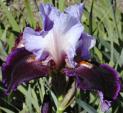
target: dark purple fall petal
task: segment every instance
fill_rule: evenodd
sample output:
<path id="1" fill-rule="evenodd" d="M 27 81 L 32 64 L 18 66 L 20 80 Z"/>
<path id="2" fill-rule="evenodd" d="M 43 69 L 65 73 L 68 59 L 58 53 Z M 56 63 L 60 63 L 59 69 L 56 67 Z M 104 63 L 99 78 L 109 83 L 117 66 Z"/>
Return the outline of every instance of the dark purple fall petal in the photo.
<path id="1" fill-rule="evenodd" d="M 41 110 L 41 113 L 51 113 L 52 112 L 51 101 L 49 96 L 47 95 L 45 95 L 44 98 Z"/>
<path id="2" fill-rule="evenodd" d="M 77 85 L 81 90 L 96 90 L 102 92 L 103 96 L 103 99 L 106 100 L 111 101 L 116 99 L 119 93 L 120 89 L 120 85 L 119 76 L 117 72 L 112 68 L 109 65 L 103 64 L 98 67 L 99 66 L 92 66 L 92 67 L 86 64 L 88 66 L 82 65 L 74 69 L 64 69 L 65 74 L 70 77 L 73 76 L 75 76 L 76 77 Z"/>
<path id="3" fill-rule="evenodd" d="M 6 60 L 6 64 L 5 62 L 2 66 L 2 79 L 3 83 L 7 83 L 7 80 L 9 83 L 11 76 L 10 75 L 13 68 L 16 63 L 20 60 L 22 60 L 20 59 L 26 56 L 32 54 L 26 50 L 24 49 L 26 48 L 18 48 L 14 50 L 12 50 L 14 51 L 10 53 Z"/>
<path id="4" fill-rule="evenodd" d="M 118 73 L 119 72 L 117 72 L 112 68 L 108 66 L 110 65 L 102 64 L 99 66 L 106 71 L 107 71 L 107 74 L 108 72 L 110 76 L 107 77 L 108 80 L 110 80 L 105 82 L 109 82 L 113 80 L 115 82 L 110 82 L 115 84 L 113 84 L 114 87 L 114 91 L 113 89 L 114 92 L 112 93 L 115 93 L 113 97 L 113 101 L 114 100 L 116 99 L 118 95 L 120 90 L 120 85 L 121 87 L 120 83 L 120 79 Z M 109 83 L 109 88 L 111 86 Z M 112 76 L 112 77 L 111 78 L 111 76 Z"/>
<path id="5" fill-rule="evenodd" d="M 17 86 L 23 82 L 26 82 L 33 79 L 45 76 L 48 74 L 48 67 L 41 64 L 41 62 L 35 60 L 34 54 L 33 56 L 32 53 L 31 53 L 27 51 L 23 48 L 18 48 L 14 50 L 13 50 L 9 56 L 8 57 L 6 61 L 7 62 L 2 65 L 2 79 L 4 84 L 6 88 L 6 93 L 8 93 L 12 90 L 15 90 Z"/>

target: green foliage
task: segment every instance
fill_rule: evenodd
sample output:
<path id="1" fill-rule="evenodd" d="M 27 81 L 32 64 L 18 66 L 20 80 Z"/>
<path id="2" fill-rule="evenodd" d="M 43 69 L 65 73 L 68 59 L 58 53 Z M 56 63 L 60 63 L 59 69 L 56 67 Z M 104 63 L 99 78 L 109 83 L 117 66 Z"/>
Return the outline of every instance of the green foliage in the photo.
<path id="1" fill-rule="evenodd" d="M 8 7 L 0 0 L 0 4 L 3 12 L 7 18 L 13 29 L 14 30 L 18 32 L 20 31 L 20 29 L 15 19 L 12 15 L 8 9 Z"/>
<path id="2" fill-rule="evenodd" d="M 79 99 L 78 98 L 77 102 L 79 105 L 80 106 L 83 108 L 85 108 L 83 109 L 89 113 L 97 113 L 97 111 L 92 107 L 83 101 Z"/>
<path id="3" fill-rule="evenodd" d="M 123 72 L 122 68 L 123 64 L 123 13 L 121 13 L 117 6 L 116 2 L 118 1 L 114 0 L 86 0 L 84 1 L 85 5 L 84 14 L 83 13 L 82 23 L 84 24 L 85 30 L 85 31 L 90 33 L 91 34 L 95 37 L 97 41 L 96 46 L 93 50 L 92 53 L 93 59 L 101 63 L 107 63 L 114 67 L 118 71 L 122 78 L 123 78 Z M 0 57 L 4 62 L 11 49 L 13 46 L 18 33 L 23 31 L 23 29 L 26 25 L 28 23 L 31 27 L 35 28 L 38 23 L 40 27 L 41 25 L 41 19 L 39 15 L 38 9 L 36 4 L 38 4 L 39 6 L 40 1 L 38 0 L 21 0 L 23 1 L 10 0 L 8 4 L 5 0 L 0 0 L 0 17 L 1 15 L 0 22 Z M 2 106 L 0 103 L 0 112 L 12 113 L 16 112 L 25 113 L 29 112 L 30 113 L 40 113 L 41 105 L 42 104 L 45 93 L 49 93 L 51 97 L 55 107 L 52 108 L 54 112 L 58 106 L 58 102 L 57 97 L 51 89 L 46 79 L 41 79 L 37 81 L 31 81 L 29 85 L 23 85 L 19 86 L 18 90 L 21 95 L 21 96 L 25 98 L 22 103 L 22 108 L 16 108 L 16 106 L 13 102 L 13 98 L 17 98 L 18 99 L 19 97 L 12 94 L 7 98 L 8 97 L 0 97 L 0 101 L 5 103 Z M 72 102 L 70 107 L 73 108 L 75 107 L 78 111 L 78 113 L 81 112 L 85 113 L 86 112 L 91 113 L 95 113 L 100 112 L 99 101 L 93 93 L 89 94 L 88 96 L 86 92 L 86 97 L 90 99 L 88 100 L 83 100 L 84 94 L 78 94 L 81 95 L 77 100 Z M 75 3 L 80 3 L 80 0 L 71 0 L 73 1 L 67 0 L 43 0 L 44 3 L 52 3 L 62 11 L 63 11 L 65 7 Z M 111 107 L 111 113 L 116 113 L 123 112 L 123 101 L 122 103 L 123 98 L 123 94 L 121 94 L 115 105 Z M 1 83 L 0 86 L 0 93 L 4 91 L 3 90 Z M 1 79 L 1 71 L 0 73 L 0 81 Z M 78 93 L 80 93 L 79 90 Z"/>

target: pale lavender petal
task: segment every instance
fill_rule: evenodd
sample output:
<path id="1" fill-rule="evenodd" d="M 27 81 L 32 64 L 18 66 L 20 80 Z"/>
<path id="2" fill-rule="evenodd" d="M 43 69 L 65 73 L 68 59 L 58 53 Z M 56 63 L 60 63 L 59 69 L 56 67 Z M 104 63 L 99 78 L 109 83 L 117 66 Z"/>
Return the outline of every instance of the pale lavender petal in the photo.
<path id="1" fill-rule="evenodd" d="M 69 7 L 65 9 L 65 13 L 66 13 L 80 20 L 82 15 L 83 11 L 84 4 L 80 3 L 82 4 L 77 4 L 70 6 Z"/>
<path id="2" fill-rule="evenodd" d="M 59 10 L 56 8 L 52 6 L 54 5 L 48 4 L 41 4 L 40 7 L 40 13 L 42 17 L 43 21 L 44 32 L 45 31 L 49 31 L 53 26 L 55 18 L 57 18 L 60 14 Z"/>
<path id="3" fill-rule="evenodd" d="M 100 99 L 101 110 L 104 112 L 108 110 L 109 109 L 111 105 L 111 101 L 104 100 L 104 96 L 102 92 L 98 91 L 98 92 Z"/>
<path id="4" fill-rule="evenodd" d="M 25 28 L 23 35 L 24 42 L 25 48 L 29 51 L 34 53 L 38 59 L 41 58 L 43 52 L 45 51 L 49 53 L 55 62 L 56 63 L 57 63 L 62 60 L 63 56 L 63 54 L 67 56 L 68 59 L 73 60 L 73 58 L 75 54 L 76 46 L 79 39 L 84 28 L 83 27 L 79 21 L 71 16 L 67 14 L 61 13 L 59 17 L 55 18 L 55 20 L 53 28 L 44 34 L 40 34 L 40 35 L 36 32 L 30 28 Z"/>
<path id="5" fill-rule="evenodd" d="M 59 47 L 61 52 L 62 50 L 66 55 L 69 60 L 72 61 L 76 53 L 75 52 L 77 44 L 78 41 L 84 29 L 84 28 L 80 22 L 78 20 L 67 14 L 62 13 L 59 18 L 56 19 L 53 30 L 55 31 L 54 37 L 55 35 L 57 39 L 58 37 L 57 41 L 58 39 L 58 49 Z"/>
<path id="6" fill-rule="evenodd" d="M 90 35 L 86 33 L 82 33 L 81 37 L 78 43 L 77 50 L 76 50 L 78 57 L 80 57 L 82 59 L 89 59 L 90 57 L 90 51 L 89 50 L 94 47 L 96 42 L 95 38 Z"/>
<path id="7" fill-rule="evenodd" d="M 38 32 L 35 31 L 31 28 L 27 27 L 24 29 L 23 36 L 24 46 L 26 49 L 27 50 L 31 52 L 36 55 L 37 58 L 39 59 L 41 56 L 43 52 L 46 45 L 44 40 L 45 40 L 43 36 L 44 35 L 42 35 Z"/>

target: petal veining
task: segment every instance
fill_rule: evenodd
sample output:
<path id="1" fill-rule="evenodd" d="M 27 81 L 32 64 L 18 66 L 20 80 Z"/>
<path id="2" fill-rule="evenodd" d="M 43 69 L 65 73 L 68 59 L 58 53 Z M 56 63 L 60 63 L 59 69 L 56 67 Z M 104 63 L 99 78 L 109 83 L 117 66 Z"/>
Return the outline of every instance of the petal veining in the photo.
<path id="1" fill-rule="evenodd" d="M 69 58 L 67 59 L 73 59 L 73 58 L 75 54 L 76 45 L 82 33 L 84 28 L 83 27 L 79 21 L 75 18 L 67 14 L 61 13 L 55 20 L 53 27 L 53 28 L 44 34 L 38 35 L 35 33 L 33 32 L 36 32 L 30 28 L 26 28 L 25 29 L 23 35 L 25 46 L 25 47 L 27 50 L 33 52 L 39 59 L 41 56 L 43 51 L 47 51 L 53 58 L 53 59 L 57 65 L 62 59 L 62 56 L 65 55 Z M 32 30 L 31 34 L 30 32 Z"/>

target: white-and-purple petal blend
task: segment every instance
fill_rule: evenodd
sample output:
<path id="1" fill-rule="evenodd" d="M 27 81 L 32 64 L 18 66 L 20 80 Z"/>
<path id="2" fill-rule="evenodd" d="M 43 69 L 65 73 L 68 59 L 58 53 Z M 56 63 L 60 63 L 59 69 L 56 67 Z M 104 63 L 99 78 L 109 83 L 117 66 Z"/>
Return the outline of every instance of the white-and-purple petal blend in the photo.
<path id="1" fill-rule="evenodd" d="M 82 90 L 96 90 L 99 94 L 102 105 L 102 108 L 104 111 L 108 109 L 111 101 L 116 99 L 119 93 L 120 89 L 120 85 L 119 76 L 117 72 L 113 68 L 106 64 L 97 65 L 86 62 L 91 58 L 90 53 L 90 49 L 95 46 L 95 38 L 88 34 L 84 32 L 84 27 L 81 22 L 81 18 L 83 11 L 83 4 L 76 4 L 69 7 L 64 10 L 64 12 L 61 12 L 56 8 L 50 4 L 40 4 L 40 14 L 43 21 L 43 25 L 42 30 L 38 31 L 28 27 L 24 29 L 21 41 L 20 41 L 8 56 L 6 63 L 3 64 L 2 68 L 3 78 L 3 82 L 6 88 L 6 93 L 8 93 L 16 88 L 20 84 L 27 81 L 37 78 L 41 77 L 45 77 L 52 73 L 52 69 L 56 69 L 62 70 L 58 72 L 60 72 L 69 77 L 69 78 L 74 77 L 76 81 L 76 86 Z M 52 67 L 51 61 L 53 61 L 55 68 L 50 68 Z M 17 46 L 19 44 L 22 46 Z"/>
<path id="2" fill-rule="evenodd" d="M 30 28 L 29 27 L 25 28 L 23 35 L 25 48 L 29 51 L 33 52 L 33 54 L 35 54 L 38 60 L 41 57 L 43 52 L 46 51 L 48 52 L 50 56 L 55 62 L 58 66 L 63 59 L 64 61 L 64 57 L 67 57 L 68 60 L 73 61 L 74 55 L 75 57 L 76 46 L 78 45 L 80 37 L 83 32 L 84 29 L 80 21 L 80 19 L 78 19 L 78 15 L 80 17 L 82 13 L 82 9 L 83 5 L 81 3 L 81 9 L 79 5 L 72 6 L 77 8 L 76 10 L 72 11 L 73 9 L 71 8 L 65 12 L 64 13 L 53 7 L 52 5 L 48 4 L 46 5 L 42 5 L 40 6 L 40 10 L 42 15 L 44 28 L 43 28 L 42 32 L 38 33 L 33 30 Z M 49 25 L 50 27 L 50 29 L 46 29 L 48 28 Z M 73 14 L 77 12 L 77 15 Z"/>

